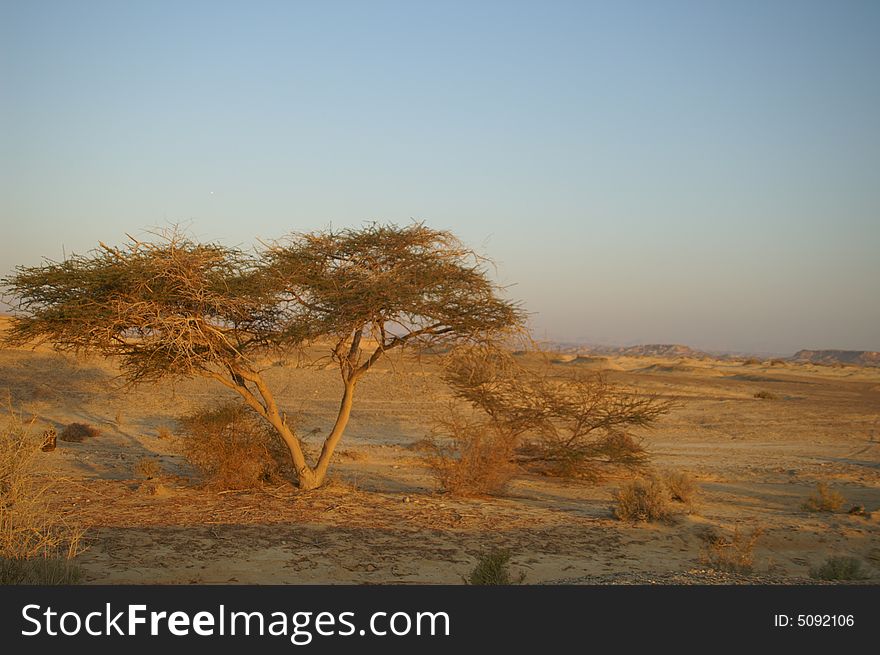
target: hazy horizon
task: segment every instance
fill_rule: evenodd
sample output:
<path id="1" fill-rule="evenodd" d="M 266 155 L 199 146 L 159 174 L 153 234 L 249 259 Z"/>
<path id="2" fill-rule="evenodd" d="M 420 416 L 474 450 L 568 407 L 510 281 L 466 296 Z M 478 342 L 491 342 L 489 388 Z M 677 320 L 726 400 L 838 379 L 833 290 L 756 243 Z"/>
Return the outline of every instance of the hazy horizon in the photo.
<path id="1" fill-rule="evenodd" d="M 0 210 L 5 234 L 0 244 L 0 272 L 123 240 L 152 226 L 182 223 L 199 239 L 246 245 L 292 231 L 356 225 L 369 220 L 404 223 L 414 219 L 455 233 L 497 261 L 499 281 L 532 312 L 536 338 L 608 344 L 678 343 L 709 350 L 790 354 L 800 349 L 880 350 L 880 6 L 873 2 L 615 3 L 558 2 L 462 3 L 147 2 L 0 2 L 0 122 Z"/>

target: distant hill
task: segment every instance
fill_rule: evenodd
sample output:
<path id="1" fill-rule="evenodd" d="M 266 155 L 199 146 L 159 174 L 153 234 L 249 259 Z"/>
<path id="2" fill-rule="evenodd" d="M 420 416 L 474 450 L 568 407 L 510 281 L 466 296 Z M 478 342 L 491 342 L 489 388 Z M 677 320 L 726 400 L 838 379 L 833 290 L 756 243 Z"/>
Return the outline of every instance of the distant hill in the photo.
<path id="1" fill-rule="evenodd" d="M 838 364 L 846 364 L 860 366 L 880 366 L 880 352 L 874 351 L 836 350 L 832 349 L 826 350 L 809 350 L 805 349 L 797 352 L 791 359 L 795 361 L 809 362 L 817 364 L 833 365 Z"/>
<path id="2" fill-rule="evenodd" d="M 641 357 L 653 357 L 674 359 L 679 358 L 702 358 L 709 355 L 705 352 L 694 349 L 688 346 L 676 344 L 642 344 L 644 345 L 626 346 L 620 347 L 598 346 L 591 347 L 589 351 L 594 354 Z"/>

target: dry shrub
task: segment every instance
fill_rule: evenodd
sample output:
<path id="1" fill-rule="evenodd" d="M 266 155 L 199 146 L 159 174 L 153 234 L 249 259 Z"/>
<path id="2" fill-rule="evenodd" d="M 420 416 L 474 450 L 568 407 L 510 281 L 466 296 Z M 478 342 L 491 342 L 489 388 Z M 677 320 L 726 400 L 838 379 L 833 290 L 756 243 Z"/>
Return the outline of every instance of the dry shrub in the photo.
<path id="1" fill-rule="evenodd" d="M 134 468 L 135 475 L 148 479 L 158 478 L 161 471 L 161 466 L 159 460 L 154 457 L 142 457 L 137 463 Z"/>
<path id="2" fill-rule="evenodd" d="M 205 478 L 209 486 L 223 490 L 259 488 L 263 483 L 276 483 L 292 475 L 287 464 L 289 455 L 277 434 L 258 416 L 250 409 L 238 404 L 226 404 L 216 408 L 198 411 L 179 419 L 184 437 L 181 441 L 184 456 Z"/>
<path id="3" fill-rule="evenodd" d="M 762 390 L 757 392 L 752 396 L 756 399 L 769 400 L 774 400 L 779 399 L 777 395 L 771 392 L 764 390 Z"/>
<path id="4" fill-rule="evenodd" d="M 857 558 L 844 556 L 834 556 L 829 558 L 820 566 L 811 569 L 810 575 L 813 579 L 826 580 L 860 580 L 870 577 L 869 573 L 864 569 L 861 561 Z"/>
<path id="5" fill-rule="evenodd" d="M 355 462 L 359 461 L 363 461 L 367 459 L 368 455 L 361 451 L 346 449 L 341 449 L 336 452 L 337 459 L 346 460 Z"/>
<path id="6" fill-rule="evenodd" d="M 53 428 L 50 427 L 43 432 L 43 442 L 40 449 L 44 452 L 51 452 L 55 450 L 57 446 L 57 431 Z"/>
<path id="7" fill-rule="evenodd" d="M 496 347 L 460 347 L 445 359 L 443 376 L 456 396 L 480 410 L 497 431 L 511 435 L 516 444 L 516 461 L 522 466 L 539 473 L 596 480 L 601 470 L 609 465 L 635 468 L 647 463 L 647 455 L 639 439 L 630 432 L 635 428 L 650 428 L 657 419 L 671 410 L 673 403 L 651 395 L 641 395 L 610 384 L 604 375 L 584 375 L 577 371 L 569 371 L 559 376 L 548 363 L 537 371 L 521 367 L 508 352 Z"/>
<path id="8" fill-rule="evenodd" d="M 667 471 L 662 474 L 662 481 L 666 487 L 671 500 L 691 506 L 696 499 L 699 489 L 697 483 L 691 475 L 685 472 Z"/>
<path id="9" fill-rule="evenodd" d="M 0 577 L 4 583 L 13 584 L 20 580 L 27 584 L 52 583 L 73 579 L 60 575 L 61 570 L 68 570 L 69 575 L 74 576 L 73 569 L 66 563 L 81 551 L 82 532 L 78 527 L 68 524 L 62 516 L 50 508 L 47 497 L 56 480 L 39 475 L 36 464 L 44 441 L 43 435 L 36 434 L 32 424 L 24 424 L 18 415 L 10 411 L 5 424 L 0 429 Z"/>
<path id="10" fill-rule="evenodd" d="M 645 479 L 640 478 L 626 483 L 613 494 L 616 504 L 614 511 L 615 516 L 622 520 L 657 521 L 665 521 L 670 519 L 674 512 L 670 502 L 669 490 L 660 478 L 653 476 Z"/>
<path id="11" fill-rule="evenodd" d="M 170 440 L 173 436 L 172 430 L 165 426 L 161 426 L 157 431 L 157 438 L 164 440 Z"/>
<path id="12" fill-rule="evenodd" d="M 841 509 L 845 502 L 845 497 L 837 491 L 832 490 L 824 483 L 821 482 L 817 484 L 816 493 L 808 498 L 803 504 L 803 509 L 814 512 L 835 512 Z"/>
<path id="13" fill-rule="evenodd" d="M 88 438 L 96 437 L 100 434 L 100 430 L 88 424 L 75 422 L 68 425 L 64 428 L 58 437 L 60 440 L 68 442 L 81 442 Z"/>
<path id="14" fill-rule="evenodd" d="M 517 470 L 514 461 L 515 442 L 510 434 L 491 422 L 470 421 L 453 411 L 447 417 L 437 420 L 435 432 L 445 437 L 442 441 L 438 439 L 425 441 L 425 448 L 430 448 L 427 460 L 440 489 L 453 495 L 468 496 L 478 496 L 502 493 Z"/>
<path id="15" fill-rule="evenodd" d="M 518 576 L 512 577 L 509 564 L 512 553 L 507 549 L 495 549 L 481 556 L 474 568 L 464 580 L 468 585 L 509 585 L 523 583 L 526 574 L 522 571 Z"/>
<path id="16" fill-rule="evenodd" d="M 419 453 L 433 453 L 436 447 L 435 441 L 430 438 L 421 438 L 403 446 L 408 450 Z"/>
<path id="17" fill-rule="evenodd" d="M 714 533 L 707 535 L 703 555 L 703 561 L 712 568 L 716 570 L 739 574 L 748 574 L 752 572 L 754 559 L 754 549 L 758 541 L 764 532 L 764 528 L 756 527 L 747 535 L 741 532 L 737 526 L 731 536 L 718 535 Z"/>

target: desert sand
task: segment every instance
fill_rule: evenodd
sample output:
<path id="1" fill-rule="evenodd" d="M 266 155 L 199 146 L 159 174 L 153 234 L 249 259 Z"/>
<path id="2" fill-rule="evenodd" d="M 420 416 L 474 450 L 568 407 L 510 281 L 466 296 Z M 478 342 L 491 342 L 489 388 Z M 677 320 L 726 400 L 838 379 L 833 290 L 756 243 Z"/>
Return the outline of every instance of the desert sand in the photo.
<path id="1" fill-rule="evenodd" d="M 457 499 L 438 493 L 418 443 L 431 431 L 431 418 L 452 397 L 438 376 L 436 356 L 387 360 L 364 378 L 328 487 L 304 494 L 284 485 L 263 490 L 219 493 L 205 489 L 180 453 L 175 432 L 177 415 L 234 397 L 217 383 L 199 379 L 124 388 L 111 361 L 78 358 L 42 348 L 0 350 L 0 393 L 38 429 L 80 422 L 99 428 L 100 435 L 79 443 L 62 442 L 40 460 L 46 474 L 60 480 L 52 504 L 86 529 L 86 551 L 77 558 L 86 583 L 460 583 L 480 555 L 497 546 L 511 549 L 513 570 L 525 572 L 525 583 L 701 583 L 810 582 L 809 569 L 834 554 L 859 557 L 875 577 L 880 576 L 880 369 L 699 359 L 556 356 L 552 367 L 603 370 L 614 383 L 680 400 L 679 406 L 644 435 L 653 468 L 689 472 L 701 486 L 694 510 L 667 523 L 629 523 L 613 517 L 611 493 L 632 475 L 615 471 L 596 484 L 531 475 L 517 477 L 504 497 Z M 281 361 L 268 364 L 268 378 L 287 412 L 299 415 L 300 431 L 316 449 L 335 416 L 339 395 L 338 371 Z M 712 572 L 701 558 L 706 534 L 765 528 L 756 548 L 752 575 Z M 837 513 L 814 513 L 801 508 L 820 481 L 846 496 L 846 505 Z M 158 477 L 148 480 L 137 472 L 143 458 L 155 458 L 161 466 Z M 771 391 L 776 400 L 755 399 L 758 391 Z M 864 506 L 868 514 L 848 514 L 850 506 Z"/>

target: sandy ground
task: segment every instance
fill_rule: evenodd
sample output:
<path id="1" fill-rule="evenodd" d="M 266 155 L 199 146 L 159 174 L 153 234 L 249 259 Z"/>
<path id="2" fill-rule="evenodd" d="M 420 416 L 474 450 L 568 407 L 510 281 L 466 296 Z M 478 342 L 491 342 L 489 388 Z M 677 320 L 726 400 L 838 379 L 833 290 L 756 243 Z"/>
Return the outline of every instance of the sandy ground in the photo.
<path id="1" fill-rule="evenodd" d="M 43 466 L 61 482 L 53 503 L 86 527 L 88 549 L 77 558 L 89 583 L 460 583 L 480 555 L 496 545 L 512 550 L 514 570 L 524 572 L 526 583 L 680 583 L 808 581 L 809 569 L 832 555 L 855 555 L 880 580 L 880 369 L 643 358 L 558 358 L 553 366 L 605 371 L 614 382 L 681 399 L 681 406 L 645 435 L 654 468 L 688 471 L 698 480 L 702 491 L 695 509 L 667 524 L 627 523 L 612 517 L 612 494 L 625 478 L 612 476 L 595 485 L 527 475 L 516 481 L 504 498 L 458 500 L 437 493 L 416 443 L 430 431 L 430 416 L 441 409 L 449 396 L 430 357 L 385 363 L 365 378 L 328 488 L 302 494 L 284 486 L 253 492 L 216 493 L 201 488 L 172 438 L 160 438 L 161 428 L 176 429 L 176 415 L 232 396 L 220 384 L 199 380 L 121 389 L 113 366 L 103 360 L 79 360 L 41 348 L 36 350 L 0 350 L 0 393 L 40 428 L 84 421 L 102 430 L 99 436 L 80 443 L 59 442 L 58 450 L 44 455 Z M 329 429 L 338 403 L 338 372 L 279 362 L 266 373 L 287 412 L 300 413 L 302 430 Z M 756 550 L 754 575 L 734 576 L 712 572 L 701 560 L 705 534 L 765 528 Z M 810 513 L 801 506 L 820 480 L 842 493 L 848 501 L 839 513 Z M 146 480 L 135 471 L 144 457 L 157 457 L 162 466 L 159 480 Z M 863 505 L 871 515 L 859 516 L 846 513 L 851 505 Z M 776 401 L 753 398 L 762 389 L 777 395 Z M 310 438 L 317 448 L 323 431 Z"/>

